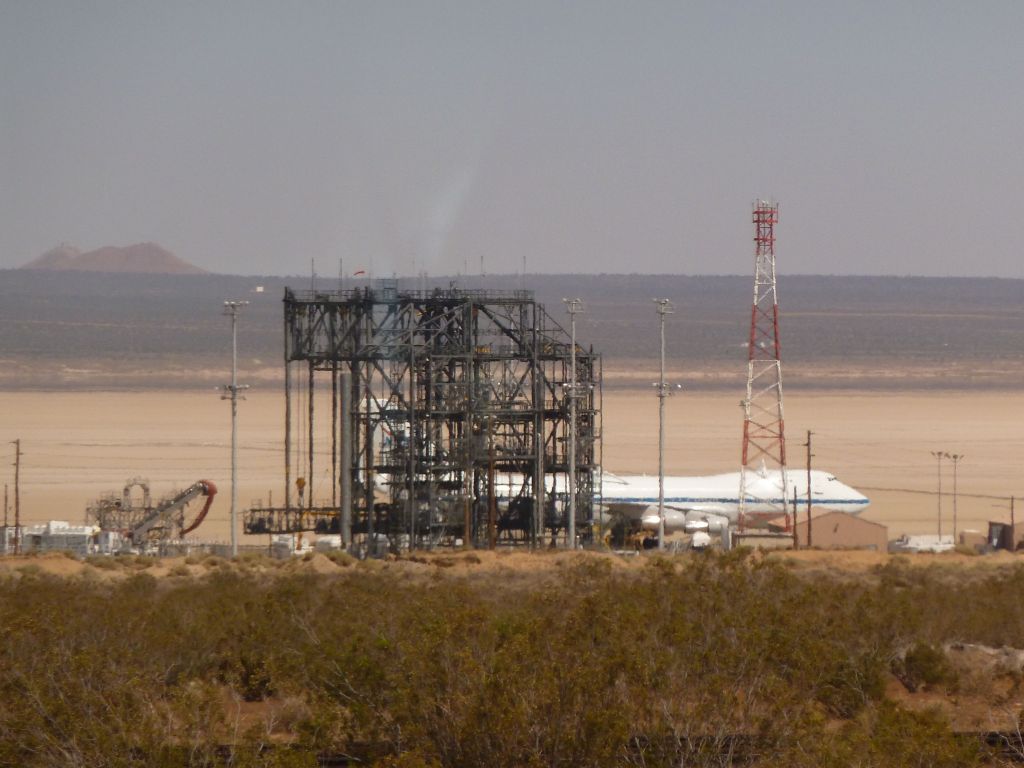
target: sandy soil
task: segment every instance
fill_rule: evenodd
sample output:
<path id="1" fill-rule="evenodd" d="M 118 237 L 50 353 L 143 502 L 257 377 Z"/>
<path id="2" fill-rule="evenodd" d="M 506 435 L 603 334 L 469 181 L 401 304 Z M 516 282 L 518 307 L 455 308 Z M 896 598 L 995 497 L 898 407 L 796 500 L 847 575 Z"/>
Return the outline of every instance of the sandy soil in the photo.
<path id="1" fill-rule="evenodd" d="M 888 525 L 890 534 L 935 532 L 938 520 L 936 463 L 929 451 L 940 450 L 966 455 L 958 471 L 957 529 L 985 529 L 988 520 L 1009 520 L 1009 495 L 1024 495 L 1018 457 L 1023 439 L 1019 426 L 1024 394 L 1004 391 L 800 392 L 788 394 L 786 423 L 791 467 L 804 467 L 806 430 L 813 430 L 814 466 L 830 470 L 873 500 L 864 517 Z M 204 539 L 223 540 L 228 536 L 230 473 L 230 409 L 215 392 L 140 392 L 0 392 L 0 441 L 5 451 L 4 465 L 14 461 L 11 440 L 22 439 L 21 506 L 25 521 L 60 519 L 81 522 L 87 503 L 104 492 L 120 491 L 128 477 L 148 477 L 155 497 L 201 479 L 213 480 L 221 490 L 208 520 L 196 533 Z M 742 417 L 737 392 L 685 392 L 668 401 L 666 471 L 671 474 L 700 474 L 737 471 Z M 256 499 L 280 503 L 283 496 L 283 398 L 277 389 L 254 389 L 240 406 L 240 509 Z M 606 391 L 603 424 L 603 463 L 609 470 L 625 473 L 657 472 L 657 400 L 650 392 Z M 947 462 L 943 470 L 943 531 L 949 533 L 953 523 L 952 468 Z M 316 498 L 329 500 L 331 481 L 327 466 L 316 470 L 311 485 Z M 13 467 L 4 471 L 13 516 Z M 316 436 L 328 456 L 330 447 L 322 434 Z"/>

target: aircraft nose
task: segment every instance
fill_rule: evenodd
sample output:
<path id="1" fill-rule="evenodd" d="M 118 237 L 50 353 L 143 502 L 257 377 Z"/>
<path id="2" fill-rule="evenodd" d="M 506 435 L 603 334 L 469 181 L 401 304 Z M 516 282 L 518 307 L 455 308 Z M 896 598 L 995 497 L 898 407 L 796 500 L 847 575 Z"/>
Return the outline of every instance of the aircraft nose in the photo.
<path id="1" fill-rule="evenodd" d="M 849 498 L 857 505 L 859 509 L 863 509 L 869 505 L 869 499 L 857 490 L 844 484 L 843 489 L 844 494 Z"/>

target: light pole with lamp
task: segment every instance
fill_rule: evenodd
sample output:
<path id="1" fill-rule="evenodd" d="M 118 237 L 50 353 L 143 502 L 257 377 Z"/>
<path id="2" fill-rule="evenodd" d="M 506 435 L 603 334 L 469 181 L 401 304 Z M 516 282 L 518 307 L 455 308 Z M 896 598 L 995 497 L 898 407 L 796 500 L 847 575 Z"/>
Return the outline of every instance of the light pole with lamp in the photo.
<path id="1" fill-rule="evenodd" d="M 223 387 L 224 393 L 221 398 L 231 400 L 231 489 L 230 512 L 231 536 L 231 554 L 233 558 L 238 556 L 237 525 L 237 402 L 240 390 L 248 389 L 248 385 L 237 385 L 237 325 L 238 313 L 241 308 L 249 304 L 249 301 L 224 301 L 224 314 L 231 317 L 232 333 L 232 366 L 231 383 Z"/>
<path id="2" fill-rule="evenodd" d="M 659 409 L 659 485 L 658 508 L 658 550 L 664 550 L 665 546 L 664 484 L 664 432 L 665 399 L 670 395 L 665 380 L 665 316 L 674 312 L 674 308 L 671 301 L 667 299 L 655 299 L 656 309 L 659 316 L 660 330 L 660 373 L 658 387 Z"/>

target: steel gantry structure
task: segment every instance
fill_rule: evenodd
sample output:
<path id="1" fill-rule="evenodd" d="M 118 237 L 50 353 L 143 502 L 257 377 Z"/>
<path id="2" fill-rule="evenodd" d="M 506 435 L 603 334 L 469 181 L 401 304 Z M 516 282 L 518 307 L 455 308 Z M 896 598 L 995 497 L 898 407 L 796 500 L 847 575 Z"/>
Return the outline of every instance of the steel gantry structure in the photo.
<path id="1" fill-rule="evenodd" d="M 567 333 L 527 291 L 462 290 L 455 287 L 401 291 L 396 280 L 382 280 L 370 286 L 338 291 L 285 290 L 285 491 L 283 507 L 256 505 L 245 513 L 246 533 L 285 533 L 303 531 L 340 534 L 345 547 L 361 542 L 378 548 L 386 536 L 389 549 L 420 548 L 442 545 L 494 546 L 498 540 L 534 545 L 566 531 L 569 492 L 575 493 L 578 537 L 586 541 L 592 534 L 600 440 L 600 356 L 592 351 L 573 347 Z M 570 477 L 570 411 L 575 398 L 575 477 Z M 329 479 L 330 493 L 322 490 L 321 476 Z M 315 407 L 318 397 L 331 408 Z"/>

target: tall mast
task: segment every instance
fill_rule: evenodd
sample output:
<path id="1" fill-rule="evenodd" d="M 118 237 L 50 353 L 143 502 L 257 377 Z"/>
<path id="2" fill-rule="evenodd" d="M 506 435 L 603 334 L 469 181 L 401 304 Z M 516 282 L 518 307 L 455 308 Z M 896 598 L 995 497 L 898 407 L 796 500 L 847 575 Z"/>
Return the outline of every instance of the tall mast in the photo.
<path id="1" fill-rule="evenodd" d="M 744 415 L 742 458 L 740 478 L 740 529 L 757 520 L 785 516 L 787 531 L 790 524 L 788 505 L 783 400 L 774 242 L 774 227 L 778 220 L 778 203 L 760 200 L 755 205 L 753 213 L 755 252 L 754 286 L 748 352 L 748 370 L 746 396 L 743 401 Z"/>

